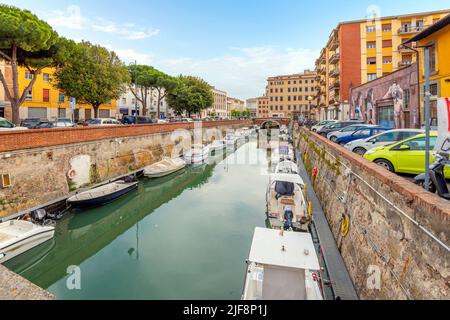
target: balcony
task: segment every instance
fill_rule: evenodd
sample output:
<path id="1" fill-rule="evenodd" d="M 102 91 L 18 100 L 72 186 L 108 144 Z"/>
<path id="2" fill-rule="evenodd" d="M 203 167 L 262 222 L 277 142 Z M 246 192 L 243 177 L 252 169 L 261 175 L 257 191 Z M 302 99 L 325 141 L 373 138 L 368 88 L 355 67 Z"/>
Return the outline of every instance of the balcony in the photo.
<path id="1" fill-rule="evenodd" d="M 422 31 L 428 27 L 429 26 L 403 26 L 398 30 L 398 34 L 401 35 L 411 35 Z"/>
<path id="2" fill-rule="evenodd" d="M 337 80 L 335 81 L 331 84 L 330 85 L 330 90 L 333 90 L 340 89 L 340 82 L 341 81 Z"/>
<path id="3" fill-rule="evenodd" d="M 401 68 L 406 67 L 412 65 L 413 61 L 401 61 L 398 63 L 398 67 Z"/>
<path id="4" fill-rule="evenodd" d="M 332 64 L 337 64 L 335 63 L 339 62 L 340 57 L 340 53 L 337 53 L 333 54 L 329 60 L 329 63 Z"/>
<path id="5" fill-rule="evenodd" d="M 339 46 L 339 41 L 336 39 L 334 39 L 330 44 L 329 50 L 331 51 L 335 51 Z"/>
<path id="6" fill-rule="evenodd" d="M 335 78 L 339 76 L 340 73 L 339 68 L 337 68 L 333 69 L 332 71 L 330 71 L 329 75 L 331 78 Z"/>
<path id="7" fill-rule="evenodd" d="M 325 78 L 322 78 L 319 83 L 321 84 L 319 85 L 325 86 L 326 85 L 326 81 Z"/>

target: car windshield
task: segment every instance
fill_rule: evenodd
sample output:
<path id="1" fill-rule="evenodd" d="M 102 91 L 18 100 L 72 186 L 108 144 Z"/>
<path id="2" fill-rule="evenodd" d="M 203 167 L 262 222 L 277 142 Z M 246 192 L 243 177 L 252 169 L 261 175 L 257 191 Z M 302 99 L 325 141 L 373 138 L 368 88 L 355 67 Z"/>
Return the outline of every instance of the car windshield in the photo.
<path id="1" fill-rule="evenodd" d="M 14 127 L 12 123 L 11 123 L 5 119 L 0 119 L 0 127 L 3 128 L 12 128 Z"/>
<path id="2" fill-rule="evenodd" d="M 93 119 L 89 120 L 89 123 L 92 124 L 101 124 L 101 119 Z"/>

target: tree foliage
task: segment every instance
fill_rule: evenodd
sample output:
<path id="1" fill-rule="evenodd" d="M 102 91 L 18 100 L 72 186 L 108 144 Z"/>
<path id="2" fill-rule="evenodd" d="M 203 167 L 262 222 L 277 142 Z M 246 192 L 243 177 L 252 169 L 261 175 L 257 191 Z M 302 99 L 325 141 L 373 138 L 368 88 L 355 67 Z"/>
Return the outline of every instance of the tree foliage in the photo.
<path id="1" fill-rule="evenodd" d="M 213 96 L 210 85 L 205 81 L 199 78 L 191 76 L 184 76 L 180 75 L 176 80 L 176 86 L 167 94 L 167 99 L 169 106 L 179 114 L 185 112 L 189 115 L 198 113 L 212 106 L 213 102 Z"/>
<path id="2" fill-rule="evenodd" d="M 241 116 L 241 111 L 237 110 L 239 109 L 234 109 L 232 110 L 231 111 L 231 117 L 238 118 L 242 117 Z"/>
<path id="3" fill-rule="evenodd" d="M 73 47 L 70 52 L 69 57 L 60 65 L 55 74 L 56 85 L 59 89 L 64 91 L 68 96 L 76 98 L 79 102 L 89 104 L 93 107 L 95 116 L 98 117 L 98 109 L 100 105 L 109 103 L 111 100 L 119 98 L 121 94 L 125 92 L 126 85 L 130 82 L 130 77 L 127 68 L 114 52 L 98 45 L 94 45 L 88 42 L 81 42 Z"/>
<path id="4" fill-rule="evenodd" d="M 161 100 L 166 97 L 170 91 L 174 90 L 178 83 L 175 78 L 172 77 L 150 66 L 142 65 L 129 65 L 129 70 L 132 82 L 130 89 L 134 96 L 141 104 L 143 108 L 143 114 L 145 115 L 148 109 L 147 102 L 148 94 L 152 94 L 155 89 L 158 93 L 157 110 L 157 116 L 159 119 Z"/>
<path id="5" fill-rule="evenodd" d="M 61 49 L 66 42 L 59 38 L 58 34 L 53 30 L 49 24 L 41 20 L 29 11 L 6 5 L 0 3 L 0 57 L 11 64 L 12 76 L 12 88 L 11 92 L 8 87 L 6 77 L 0 70 L 0 80 L 5 90 L 6 97 L 11 102 L 13 117 L 13 121 L 16 125 L 20 122 L 19 113 L 19 108 L 25 100 L 27 94 L 32 88 L 37 78 L 44 68 L 56 65 L 59 60 L 63 60 L 66 51 Z M 21 93 L 19 92 L 18 73 L 18 67 L 26 67 L 34 77 Z"/>

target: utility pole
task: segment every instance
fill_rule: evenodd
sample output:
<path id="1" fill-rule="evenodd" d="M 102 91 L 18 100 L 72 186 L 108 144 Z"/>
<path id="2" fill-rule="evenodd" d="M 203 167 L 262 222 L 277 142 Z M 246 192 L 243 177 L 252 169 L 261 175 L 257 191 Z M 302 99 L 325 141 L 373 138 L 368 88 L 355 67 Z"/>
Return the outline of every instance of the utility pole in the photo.
<path id="1" fill-rule="evenodd" d="M 424 46 L 424 59 L 425 67 L 424 65 L 425 77 L 425 125 L 426 147 L 425 154 L 425 189 L 429 192 L 430 174 L 429 176 L 430 166 L 430 107 L 430 94 L 431 96 L 430 89 L 430 55 L 429 46 Z"/>
<path id="2" fill-rule="evenodd" d="M 137 59 L 136 61 L 135 59 L 134 81 L 135 79 L 134 83 L 136 95 L 138 95 L 137 82 Z M 136 125 L 137 123 L 138 109 L 137 96 L 135 99 L 135 117 L 134 121 Z"/>

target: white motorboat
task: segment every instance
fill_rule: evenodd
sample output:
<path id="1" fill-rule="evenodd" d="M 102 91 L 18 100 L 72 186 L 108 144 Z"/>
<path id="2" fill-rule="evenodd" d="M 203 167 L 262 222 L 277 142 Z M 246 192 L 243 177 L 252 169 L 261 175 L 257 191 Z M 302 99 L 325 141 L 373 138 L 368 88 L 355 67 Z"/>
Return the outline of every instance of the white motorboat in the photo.
<path id="1" fill-rule="evenodd" d="M 190 150 L 188 150 L 184 156 L 184 159 L 187 164 L 200 163 L 205 162 L 207 161 L 209 157 L 210 149 L 208 146 L 200 145 L 193 145 Z"/>
<path id="2" fill-rule="evenodd" d="M 167 158 L 161 161 L 146 167 L 143 172 L 145 177 L 152 178 L 157 178 L 169 175 L 182 169 L 186 166 L 186 162 L 180 158 L 171 159 Z"/>
<path id="3" fill-rule="evenodd" d="M 242 299 L 245 300 L 323 300 L 323 296 L 320 284 L 320 265 L 311 235 L 307 233 L 285 232 L 275 230 L 260 228 L 256 228 L 253 239 L 247 264 L 248 264 Z"/>
<path id="4" fill-rule="evenodd" d="M 271 158 L 271 163 L 275 165 L 279 163 L 281 161 L 287 160 L 291 161 L 294 160 L 294 152 L 293 148 L 288 145 L 281 145 L 277 148 L 272 151 Z"/>
<path id="5" fill-rule="evenodd" d="M 234 134 L 227 134 L 225 138 L 225 141 L 228 147 L 234 147 L 236 145 L 237 141 L 236 136 L 235 138 Z"/>
<path id="6" fill-rule="evenodd" d="M 3 263 L 37 246 L 53 238 L 55 230 L 55 226 L 42 226 L 29 221 L 17 220 L 11 220 L 1 223 L 0 224 L 0 263 Z"/>
<path id="7" fill-rule="evenodd" d="M 216 151 L 214 152 L 220 151 L 225 149 L 227 145 L 227 142 L 224 140 L 215 140 L 209 145 L 210 151 Z"/>
<path id="8" fill-rule="evenodd" d="M 308 224 L 309 222 L 307 210 L 307 204 L 303 194 L 303 190 L 305 185 L 301 177 L 297 174 L 278 173 L 271 176 L 266 194 L 267 216 L 273 228 L 287 230 L 291 229 L 297 231 L 308 231 Z"/>
<path id="9" fill-rule="evenodd" d="M 138 187 L 139 181 L 129 181 L 126 179 L 109 183 L 105 185 L 89 190 L 79 193 L 71 197 L 67 201 L 67 203 L 74 207 L 88 207 L 97 206 L 109 203 L 122 196 L 128 193 Z"/>
<path id="10" fill-rule="evenodd" d="M 288 160 L 284 160 L 284 161 L 279 162 L 275 170 L 275 173 L 288 174 L 297 174 L 299 173 L 297 164 L 293 162 Z"/>

